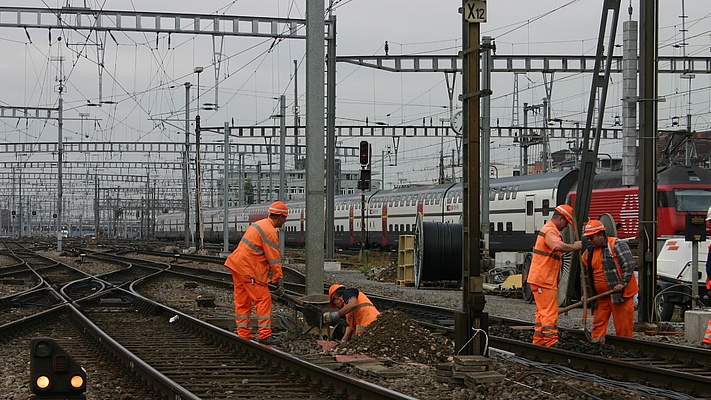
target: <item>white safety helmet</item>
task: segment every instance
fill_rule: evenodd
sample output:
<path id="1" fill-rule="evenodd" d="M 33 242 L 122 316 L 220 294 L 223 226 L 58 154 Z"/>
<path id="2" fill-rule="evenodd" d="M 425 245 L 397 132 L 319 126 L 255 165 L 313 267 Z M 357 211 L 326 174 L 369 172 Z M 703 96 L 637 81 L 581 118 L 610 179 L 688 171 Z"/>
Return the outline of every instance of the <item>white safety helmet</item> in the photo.
<path id="1" fill-rule="evenodd" d="M 711 220 L 711 208 L 710 206 L 707 212 L 706 221 L 707 221 Z"/>

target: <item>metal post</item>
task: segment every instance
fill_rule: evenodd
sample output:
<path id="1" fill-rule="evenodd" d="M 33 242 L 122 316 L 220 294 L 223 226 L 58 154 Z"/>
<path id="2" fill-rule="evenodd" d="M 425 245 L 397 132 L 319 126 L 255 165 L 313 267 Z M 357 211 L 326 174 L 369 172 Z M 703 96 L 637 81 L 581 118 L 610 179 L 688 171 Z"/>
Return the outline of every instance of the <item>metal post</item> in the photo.
<path id="1" fill-rule="evenodd" d="M 183 179 L 184 183 L 183 190 L 184 212 L 184 239 L 186 248 L 190 246 L 190 209 L 189 186 L 189 165 L 190 143 L 189 133 L 190 113 L 190 94 L 191 82 L 185 82 L 184 85 L 186 90 L 185 99 L 185 127 L 184 131 L 185 137 L 184 162 L 183 173 Z"/>
<path id="2" fill-rule="evenodd" d="M 521 175 L 527 175 L 528 165 L 528 147 L 527 143 L 528 139 L 527 135 L 528 131 L 527 129 L 523 129 L 523 134 L 519 136 L 521 150 L 520 154 L 521 160 Z M 528 103 L 524 102 L 524 128 L 527 128 L 528 124 L 528 111 Z"/>
<path id="3" fill-rule="evenodd" d="M 196 211 L 195 232 L 196 250 L 202 250 L 204 246 L 202 223 L 201 190 L 201 183 L 200 146 L 200 106 L 200 74 L 203 70 L 203 67 L 195 67 L 194 71 L 197 75 L 197 112 L 195 122 L 196 142 L 195 169 L 196 167 Z"/>
<path id="4" fill-rule="evenodd" d="M 479 355 L 483 354 L 483 341 L 481 335 L 473 336 L 473 328 L 487 330 L 487 314 L 483 312 L 484 307 L 483 280 L 481 273 L 479 230 L 480 226 L 480 148 L 481 144 L 480 129 L 480 98 L 482 94 L 480 87 L 480 22 L 469 22 L 467 15 L 470 8 L 467 0 L 462 0 L 461 8 L 466 16 L 462 19 L 463 37 L 462 51 L 463 57 L 463 84 L 461 97 L 463 104 L 463 149 L 464 159 L 463 194 L 464 200 L 463 215 L 463 269 L 462 273 L 463 311 L 455 317 L 455 347 L 462 349 L 462 354 Z"/>
<path id="5" fill-rule="evenodd" d="M 293 109 L 294 117 L 294 143 L 295 147 L 294 156 L 294 163 L 295 169 L 298 169 L 299 158 L 300 154 L 299 141 L 298 137 L 299 135 L 299 128 L 300 120 L 299 116 L 298 97 L 298 61 L 294 59 L 294 105 Z"/>
<path id="6" fill-rule="evenodd" d="M 57 225 L 56 229 L 57 243 L 57 251 L 62 252 L 62 242 L 63 238 L 62 231 L 62 224 L 63 218 L 62 214 L 63 200 L 63 186 L 62 182 L 63 174 L 62 167 L 63 169 L 63 91 L 64 87 L 63 82 L 63 57 L 59 57 L 58 60 L 60 63 L 59 93 L 58 106 L 58 159 L 57 194 Z"/>
<path id="7" fill-rule="evenodd" d="M 490 149 L 491 127 L 490 119 L 491 107 L 491 100 L 490 96 L 484 96 L 481 100 L 481 155 L 481 166 L 480 171 L 481 185 L 480 198 L 481 215 L 480 236 L 483 242 L 484 249 L 489 247 L 489 199 L 490 177 Z M 492 38 L 485 35 L 482 39 L 482 53 L 481 90 L 490 90 L 491 78 L 491 68 L 493 67 L 492 52 Z"/>
<path id="8" fill-rule="evenodd" d="M 698 284 L 698 265 L 699 259 L 698 254 L 699 244 L 698 240 L 692 240 L 692 280 L 691 284 L 692 288 L 692 301 L 691 299 L 692 306 L 692 310 L 698 310 L 697 301 L 699 299 Z"/>
<path id="9" fill-rule="evenodd" d="M 381 182 L 380 189 L 383 190 L 385 189 L 385 184 L 384 173 L 385 167 L 384 169 L 385 161 L 384 163 L 385 157 L 385 150 L 384 148 L 381 152 Z"/>
<path id="10" fill-rule="evenodd" d="M 223 222 L 223 252 L 228 254 L 229 248 L 229 181 L 230 183 L 229 174 L 229 170 L 230 138 L 229 140 L 230 132 L 230 126 L 229 122 L 224 122 L 224 153 L 223 196 L 223 211 L 224 215 Z"/>
<path id="11" fill-rule="evenodd" d="M 336 77 L 336 16 L 330 15 L 329 17 L 331 29 L 327 39 L 327 47 L 328 51 L 327 64 L 327 103 L 326 156 L 326 201 L 325 206 L 326 210 L 325 227 L 326 237 L 325 252 L 326 250 L 325 258 L 329 260 L 335 260 L 335 241 L 334 237 L 335 233 L 334 225 L 335 217 L 334 213 L 335 205 L 335 182 L 336 176 L 335 153 L 336 139 L 335 135 Z"/>
<path id="12" fill-rule="evenodd" d="M 324 114 L 324 66 L 325 62 L 324 43 L 325 22 L 323 17 L 325 12 L 324 1 L 306 1 L 306 10 L 306 143 L 307 164 L 306 173 L 306 213 L 309 217 L 306 221 L 306 230 L 309 234 L 309 239 L 306 244 L 305 295 L 323 294 L 324 270 L 324 235 L 318 234 L 324 230 L 324 193 L 323 188 L 324 172 Z"/>
<path id="13" fill-rule="evenodd" d="M 640 227 L 639 232 L 639 257 L 638 261 L 640 284 L 640 292 L 645 295 L 640 297 L 638 312 L 638 322 L 651 322 L 655 320 L 654 313 L 653 293 L 655 293 L 657 265 L 656 259 L 657 221 L 656 207 L 657 173 L 656 164 L 657 102 L 658 88 L 657 84 L 658 68 L 657 62 L 658 48 L 658 20 L 659 0 L 640 2 L 640 59 L 639 69 L 640 73 L 639 136 L 640 157 L 639 180 Z"/>
<path id="14" fill-rule="evenodd" d="M 95 176 L 95 180 L 94 211 L 94 231 L 95 229 L 94 237 L 98 240 L 99 236 L 100 226 L 100 199 L 98 173 Z"/>
<path id="15" fill-rule="evenodd" d="M 279 191 L 278 200 L 287 201 L 286 171 L 285 161 L 286 145 L 286 98 L 284 94 L 280 98 L 280 132 L 279 169 Z M 280 239 L 280 243 L 284 243 Z"/>

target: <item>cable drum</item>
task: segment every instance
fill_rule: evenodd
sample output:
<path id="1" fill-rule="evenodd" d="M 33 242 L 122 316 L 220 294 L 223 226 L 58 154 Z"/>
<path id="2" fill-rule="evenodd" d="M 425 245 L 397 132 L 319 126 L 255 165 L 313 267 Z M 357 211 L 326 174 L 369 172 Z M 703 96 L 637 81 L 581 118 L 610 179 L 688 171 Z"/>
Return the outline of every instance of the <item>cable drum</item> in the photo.
<path id="1" fill-rule="evenodd" d="M 418 215 L 415 234 L 415 258 L 414 271 L 415 285 L 418 289 L 423 282 L 438 281 L 460 281 L 462 276 L 462 225 L 460 224 L 422 221 L 422 217 Z"/>

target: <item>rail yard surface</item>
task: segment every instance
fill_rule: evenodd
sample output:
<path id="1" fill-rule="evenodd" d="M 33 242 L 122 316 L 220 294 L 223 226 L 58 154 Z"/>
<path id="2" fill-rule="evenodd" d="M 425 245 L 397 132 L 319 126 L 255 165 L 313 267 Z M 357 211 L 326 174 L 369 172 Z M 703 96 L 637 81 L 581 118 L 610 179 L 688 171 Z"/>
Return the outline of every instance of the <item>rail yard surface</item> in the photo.
<path id="1" fill-rule="evenodd" d="M 218 259 L 197 261 L 170 255 L 149 255 L 139 252 L 106 252 L 92 256 L 63 255 L 43 250 L 39 253 L 116 286 L 128 287 L 127 282 L 145 281 L 122 294 L 87 301 L 99 288 L 94 284 L 72 285 L 77 277 L 58 279 L 70 273 L 56 273 L 50 261 L 40 267 L 80 305 L 79 309 L 108 336 L 130 350 L 133 355 L 178 382 L 196 398 L 354 398 L 367 389 L 366 398 L 473 399 L 547 399 L 614 398 L 647 399 L 667 398 L 684 399 L 707 397 L 691 387 L 681 390 L 672 383 L 679 378 L 669 371 L 667 381 L 625 382 L 573 369 L 573 362 L 538 362 L 538 356 L 527 356 L 527 350 L 513 351 L 503 349 L 511 339 L 530 344 L 530 330 L 508 327 L 496 321 L 495 315 L 531 322 L 535 306 L 518 299 L 487 295 L 486 311 L 493 317 L 487 358 L 476 360 L 478 373 L 461 372 L 472 359 L 458 356 L 447 330 L 446 318 L 413 313 L 405 305 L 379 306 L 383 315 L 361 335 L 345 345 L 329 341 L 325 332 L 304 327 L 303 313 L 277 301 L 274 306 L 275 333 L 285 344 L 273 348 L 235 339 L 240 348 L 215 333 L 203 333 L 191 319 L 203 321 L 230 336 L 234 331 L 231 280 Z M 87 399 L 134 399 L 161 398 L 160 384 L 149 382 L 115 358 L 91 352 L 92 342 L 67 314 L 15 331 L 10 327 L 24 317 L 55 308 L 54 304 L 23 300 L 18 294 L 32 290 L 29 276 L 10 281 L 9 276 L 23 276 L 15 257 L 5 252 L 0 260 L 0 294 L 5 301 L 0 329 L 4 359 L 13 360 L 0 367 L 4 377 L 0 389 L 10 399 L 29 399 L 29 339 L 36 336 L 52 336 L 86 367 L 88 375 Z M 417 289 L 375 279 L 355 269 L 328 273 L 325 284 L 336 282 L 362 289 L 375 301 L 388 298 L 454 310 L 461 308 L 461 290 Z M 574 331 L 583 327 L 580 309 L 562 315 L 560 325 L 575 330 L 563 332 L 560 352 L 581 353 L 596 353 L 599 359 L 637 360 L 646 364 L 645 355 L 625 349 L 622 345 L 592 346 L 577 338 Z M 326 383 L 325 376 L 315 380 L 303 371 L 300 379 L 285 371 L 296 367 L 269 359 L 283 354 L 326 371 L 380 388 L 354 388 L 352 383 Z M 708 359 L 711 352 L 687 345 L 679 335 L 648 336 L 640 332 L 635 339 L 673 343 L 698 351 Z M 160 272 L 152 279 L 144 278 L 153 272 L 116 275 L 126 269 L 127 263 L 147 270 L 161 264 L 175 273 Z M 289 291 L 298 290 L 298 273 L 286 273 Z M 134 289 L 145 301 L 127 294 Z M 702 360 L 694 365 L 703 370 L 708 367 Z M 428 317 L 442 324 L 423 323 Z M 334 392 L 329 386 L 347 388 Z M 292 263 L 296 272 L 302 266 Z M 686 368 L 680 361 L 676 369 Z M 37 258 L 27 262 L 38 265 Z"/>

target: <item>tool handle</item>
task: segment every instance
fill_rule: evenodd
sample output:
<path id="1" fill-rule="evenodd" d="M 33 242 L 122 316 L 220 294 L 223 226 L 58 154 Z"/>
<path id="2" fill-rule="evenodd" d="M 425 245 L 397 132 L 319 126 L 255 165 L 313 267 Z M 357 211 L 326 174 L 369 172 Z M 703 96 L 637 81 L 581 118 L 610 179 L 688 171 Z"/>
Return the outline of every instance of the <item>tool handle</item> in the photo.
<path id="1" fill-rule="evenodd" d="M 617 292 L 617 291 L 613 289 L 608 291 L 607 291 L 597 295 L 591 297 L 586 300 L 586 302 L 589 302 L 597 299 L 603 297 L 611 295 L 613 293 Z M 563 313 L 583 305 L 583 301 L 579 301 L 575 303 L 567 306 L 563 308 L 559 309 L 559 314 Z"/>

